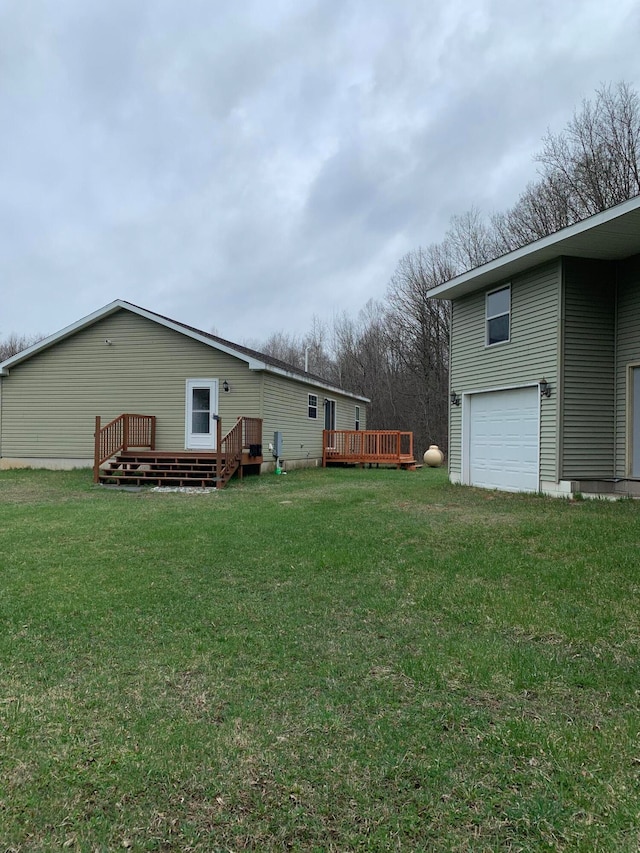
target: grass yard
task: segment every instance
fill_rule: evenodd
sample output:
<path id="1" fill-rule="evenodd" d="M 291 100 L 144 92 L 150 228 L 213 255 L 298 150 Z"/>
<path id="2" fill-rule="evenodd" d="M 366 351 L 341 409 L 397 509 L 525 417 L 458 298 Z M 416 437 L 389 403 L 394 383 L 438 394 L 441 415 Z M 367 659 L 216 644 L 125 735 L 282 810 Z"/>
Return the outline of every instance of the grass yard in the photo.
<path id="1" fill-rule="evenodd" d="M 210 496 L 109 491 L 92 486 L 89 472 L 0 472 L 0 852 L 32 851 L 353 851 L 637 851 L 640 840 L 640 504 L 566 501 L 482 492 L 448 485 L 444 472 L 426 469 L 413 473 L 389 470 L 315 470 L 249 479 Z"/>

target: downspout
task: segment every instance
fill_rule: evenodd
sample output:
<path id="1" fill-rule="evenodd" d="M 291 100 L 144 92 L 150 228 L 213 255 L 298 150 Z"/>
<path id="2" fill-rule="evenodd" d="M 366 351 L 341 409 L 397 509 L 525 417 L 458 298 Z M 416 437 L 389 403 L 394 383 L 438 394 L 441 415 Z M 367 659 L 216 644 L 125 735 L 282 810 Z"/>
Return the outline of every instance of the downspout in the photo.
<path id="1" fill-rule="evenodd" d="M 561 450 L 564 444 L 564 409 L 563 405 L 565 348 L 565 291 L 565 259 L 563 255 L 559 260 L 559 274 L 560 286 L 558 310 L 558 327 L 559 331 L 558 342 L 556 411 L 556 447 L 555 451 L 556 479 L 558 483 L 563 479 L 562 461 L 563 461 Z"/>
<path id="2" fill-rule="evenodd" d="M 452 336 L 454 316 L 454 301 L 450 299 L 449 322 L 448 373 L 448 393 L 446 403 L 448 414 L 447 420 L 448 422 L 447 455 L 448 480 L 451 481 L 452 454 L 452 408 L 450 404 L 450 395 L 453 387 L 452 362 Z M 463 448 L 464 438 L 463 429 L 461 423 L 460 432 L 460 447 L 458 448 L 459 466 L 459 483 L 464 482 L 463 477 Z"/>
<path id="3" fill-rule="evenodd" d="M 618 422 L 617 413 L 619 405 L 619 397 L 618 393 L 619 385 L 618 352 L 619 288 L 619 268 L 620 262 L 616 260 L 614 268 L 614 331 L 613 372 L 613 392 L 614 396 L 612 414 L 613 421 L 612 426 L 612 435 L 613 445 L 612 449 L 613 463 L 613 472 L 614 482 L 617 475 L 618 467 L 618 443 L 617 424 Z M 628 428 L 626 415 L 625 411 L 625 439 L 624 470 L 625 476 L 630 470 L 627 459 L 627 452 Z"/>

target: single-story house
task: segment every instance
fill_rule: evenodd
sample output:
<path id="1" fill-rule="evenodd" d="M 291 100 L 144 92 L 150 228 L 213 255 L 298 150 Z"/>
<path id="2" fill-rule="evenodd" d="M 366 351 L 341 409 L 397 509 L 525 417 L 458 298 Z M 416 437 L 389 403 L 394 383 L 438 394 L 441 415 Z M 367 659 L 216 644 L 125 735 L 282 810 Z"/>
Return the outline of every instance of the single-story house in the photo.
<path id="1" fill-rule="evenodd" d="M 640 495 L 640 197 L 636 197 L 465 273 L 431 290 L 432 297 L 451 300 L 449 472 L 451 481 L 493 489 L 567 495 L 583 493 Z"/>
<path id="2" fill-rule="evenodd" d="M 156 451 L 215 451 L 218 432 L 214 427 L 218 417 L 225 434 L 239 418 L 261 419 L 264 448 L 263 467 L 273 467 L 274 459 L 269 447 L 277 431 L 282 435 L 281 460 L 289 467 L 316 465 L 323 461 L 323 429 L 366 429 L 367 399 L 343 390 L 318 377 L 269 356 L 118 299 L 0 364 L 0 468 L 23 466 L 57 468 L 93 466 L 96 415 L 104 424 L 126 412 L 154 416 Z"/>

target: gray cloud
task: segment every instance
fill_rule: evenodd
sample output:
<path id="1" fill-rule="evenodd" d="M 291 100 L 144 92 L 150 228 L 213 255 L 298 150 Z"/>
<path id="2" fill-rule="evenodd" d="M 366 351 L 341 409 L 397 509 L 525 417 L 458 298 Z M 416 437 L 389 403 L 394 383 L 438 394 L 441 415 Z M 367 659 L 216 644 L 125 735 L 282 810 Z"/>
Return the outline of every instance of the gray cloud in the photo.
<path id="1" fill-rule="evenodd" d="M 488 213 L 509 206 L 536 172 L 531 158 L 547 128 L 560 129 L 575 108 L 603 82 L 623 79 L 640 86 L 640 62 L 636 47 L 640 12 L 634 0 L 621 0 L 614 8 L 593 0 L 512 5 L 508 0 L 462 0 L 444 5 L 412 0 L 391 4 L 383 0 L 245 2 L 225 7 L 208 1 L 116 0 L 106 5 L 90 0 L 28 1 L 0 5 L 0 268 L 3 286 L 0 308 L 0 335 L 53 331 L 119 296 L 237 340 L 264 338 L 274 330 L 305 331 L 314 315 L 324 320 L 343 310 L 355 313 L 370 297 L 381 298 L 401 254 L 442 238 L 451 216 L 476 206 Z"/>

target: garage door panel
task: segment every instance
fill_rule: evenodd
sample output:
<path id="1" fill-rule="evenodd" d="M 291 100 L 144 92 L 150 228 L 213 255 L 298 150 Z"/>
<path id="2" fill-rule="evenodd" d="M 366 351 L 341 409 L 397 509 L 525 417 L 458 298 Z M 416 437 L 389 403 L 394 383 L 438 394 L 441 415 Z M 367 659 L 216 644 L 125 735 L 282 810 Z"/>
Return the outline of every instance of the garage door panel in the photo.
<path id="1" fill-rule="evenodd" d="M 539 396 L 536 387 L 470 395 L 469 436 L 469 480 L 472 485 L 514 491 L 537 491 L 539 487 Z"/>

